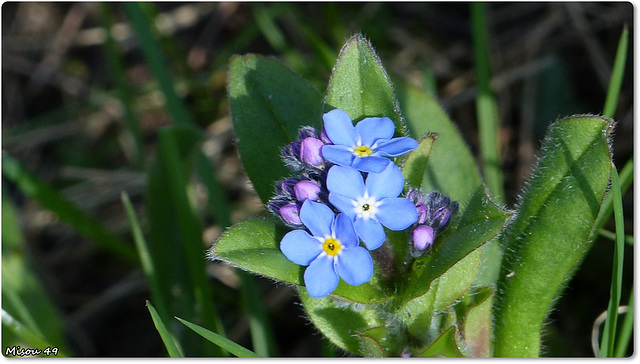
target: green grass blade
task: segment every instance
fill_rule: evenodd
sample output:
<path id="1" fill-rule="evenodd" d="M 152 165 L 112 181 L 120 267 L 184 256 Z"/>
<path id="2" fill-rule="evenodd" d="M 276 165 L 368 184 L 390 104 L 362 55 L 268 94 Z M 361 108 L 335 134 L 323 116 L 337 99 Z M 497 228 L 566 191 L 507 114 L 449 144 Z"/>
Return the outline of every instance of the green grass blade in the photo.
<path id="1" fill-rule="evenodd" d="M 496 100 L 490 87 L 490 70 L 489 43 L 485 15 L 485 3 L 473 2 L 471 6 L 471 13 L 475 69 L 478 83 L 478 94 L 476 100 L 476 110 L 478 121 L 480 145 L 480 152 L 482 160 L 484 177 L 491 192 L 498 202 L 504 202 L 504 191 L 503 180 L 500 163 L 499 120 Z"/>
<path id="2" fill-rule="evenodd" d="M 222 187 L 213 169 L 210 161 L 203 152 L 199 152 L 196 157 L 196 170 L 201 181 L 207 190 L 208 196 L 208 202 L 212 215 L 223 230 L 231 225 L 231 210 L 229 203 Z"/>
<path id="3" fill-rule="evenodd" d="M 125 124 L 128 129 L 134 145 L 136 154 L 136 160 L 139 167 L 144 167 L 144 154 L 142 136 L 139 126 L 134 114 L 132 105 L 133 99 L 130 91 L 130 87 L 127 82 L 124 63 L 122 58 L 119 54 L 116 42 L 112 35 L 111 30 L 114 24 L 112 5 L 105 3 L 99 3 L 99 11 L 101 23 L 107 37 L 105 43 L 108 62 L 119 99 L 123 107 Z"/>
<path id="4" fill-rule="evenodd" d="M 622 198 L 619 179 L 615 166 L 613 165 L 611 175 L 611 192 L 613 196 L 613 203 L 616 233 L 616 241 L 614 253 L 612 279 L 609 304 L 607 317 L 604 328 L 601 342 L 600 357 L 614 357 L 616 330 L 618 315 L 618 309 L 621 295 L 624 249 L 624 220 L 622 206 Z"/>
<path id="5" fill-rule="evenodd" d="M 192 323 L 186 320 L 176 317 L 176 319 L 204 338 L 229 352 L 238 357 L 245 358 L 259 358 L 260 356 L 255 353 L 232 341 L 209 330 Z"/>
<path id="6" fill-rule="evenodd" d="M 603 112 L 603 116 L 613 118 L 617 107 L 618 99 L 623 80 L 628 44 L 628 27 L 625 25 L 619 41 L 618 49 L 617 50 L 611 77 L 607 93 Z"/>
<path id="7" fill-rule="evenodd" d="M 82 235 L 109 250 L 133 262 L 137 262 L 137 258 L 135 250 L 118 237 L 109 232 L 99 223 L 87 215 L 69 201 L 61 194 L 49 185 L 28 171 L 16 160 L 11 157 L 6 153 L 2 154 L 2 167 L 3 175 L 18 186 L 19 189 L 26 195 L 34 199 L 44 208 L 55 213 L 60 219 L 68 224 Z"/>
<path id="8" fill-rule="evenodd" d="M 609 220 L 612 215 L 613 211 L 613 197 L 610 192 L 605 198 L 602 208 L 599 213 L 595 223 L 596 231 L 601 231 L 604 226 Z M 631 158 L 625 165 L 619 173 L 620 189 L 622 195 L 624 195 L 630 186 L 633 179 L 633 158 Z"/>
<path id="9" fill-rule="evenodd" d="M 627 313 L 626 311 L 625 316 L 616 344 L 615 357 L 625 357 L 631 337 L 633 332 L 634 320 L 634 313 L 633 290 L 632 288 L 627 305 Z"/>
<path id="10" fill-rule="evenodd" d="M 129 19 L 132 27 L 139 40 L 144 56 L 151 72 L 157 80 L 159 87 L 165 98 L 166 106 L 175 124 L 194 124 L 193 119 L 182 101 L 178 96 L 175 90 L 171 74 L 159 44 L 154 37 L 151 26 L 151 22 L 147 15 L 139 3 L 133 2 L 124 2 L 122 5 Z"/>
<path id="11" fill-rule="evenodd" d="M 52 348 L 56 347 L 40 337 L 40 336 L 25 325 L 15 319 L 2 308 L 2 325 L 8 329 L 15 335 L 23 340 L 34 349 L 44 350 L 46 348 Z M 57 358 L 68 356 L 58 348 Z M 5 352 L 2 354 L 6 356 Z"/>
<path id="12" fill-rule="evenodd" d="M 178 357 L 184 357 L 184 356 L 173 337 L 160 317 L 157 311 L 149 301 L 145 302 L 150 313 L 155 326 L 160 335 L 170 357 L 174 358 Z"/>

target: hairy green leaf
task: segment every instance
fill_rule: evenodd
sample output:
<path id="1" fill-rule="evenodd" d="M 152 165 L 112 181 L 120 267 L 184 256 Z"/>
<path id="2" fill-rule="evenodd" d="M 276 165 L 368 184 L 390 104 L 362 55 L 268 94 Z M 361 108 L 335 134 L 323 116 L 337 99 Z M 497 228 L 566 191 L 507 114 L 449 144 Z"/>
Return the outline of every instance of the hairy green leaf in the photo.
<path id="1" fill-rule="evenodd" d="M 540 335 L 543 323 L 556 298 L 577 267 L 594 232 L 594 224 L 606 192 L 612 169 L 609 140 L 613 122 L 600 116 L 573 116 L 557 122 L 550 127 L 541 149 L 541 156 L 527 187 L 518 204 L 520 210 L 508 227 L 502 241 L 505 252 L 496 299 L 495 316 L 495 355 L 511 357 L 539 356 L 540 350 Z"/>
<path id="2" fill-rule="evenodd" d="M 325 101 L 329 109 L 337 108 L 346 112 L 354 122 L 366 117 L 387 117 L 394 121 L 396 128 L 396 135 L 405 135 L 396 98 L 389 78 L 371 44 L 360 34 L 356 34 L 349 39 L 340 52 L 330 80 Z"/>

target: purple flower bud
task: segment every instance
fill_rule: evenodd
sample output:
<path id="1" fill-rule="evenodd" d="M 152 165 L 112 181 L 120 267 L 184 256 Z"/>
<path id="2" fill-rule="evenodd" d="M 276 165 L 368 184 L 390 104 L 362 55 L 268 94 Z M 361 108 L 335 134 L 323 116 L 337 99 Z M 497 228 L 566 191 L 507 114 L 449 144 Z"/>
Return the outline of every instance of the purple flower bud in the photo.
<path id="1" fill-rule="evenodd" d="M 299 215 L 300 211 L 299 207 L 295 203 L 291 203 L 281 207 L 280 206 L 279 213 L 282 219 L 286 224 L 294 226 L 298 226 L 302 224 L 302 222 Z"/>
<path id="2" fill-rule="evenodd" d="M 314 128 L 310 126 L 304 126 L 299 129 L 298 134 L 298 140 L 302 140 L 306 138 L 310 137 L 318 139 L 319 137 L 318 131 Z"/>
<path id="3" fill-rule="evenodd" d="M 449 208 L 442 206 L 444 207 L 440 207 L 437 211 L 433 213 L 432 223 L 431 224 L 434 228 L 439 229 L 441 229 L 448 224 L 450 216 L 451 216 L 451 211 Z"/>
<path id="4" fill-rule="evenodd" d="M 427 206 L 422 203 L 417 203 L 416 205 L 416 209 L 418 214 L 418 218 L 417 223 L 418 225 L 424 224 L 428 216 L 428 210 Z"/>
<path id="5" fill-rule="evenodd" d="M 301 202 L 304 202 L 304 200 L 309 199 L 316 202 L 319 198 L 319 194 L 322 188 L 317 184 L 311 181 L 303 180 L 295 184 L 294 188 L 296 199 Z"/>
<path id="6" fill-rule="evenodd" d="M 434 238 L 434 230 L 432 227 L 425 225 L 420 225 L 413 231 L 412 236 L 413 245 L 417 250 L 422 251 L 428 248 L 433 244 Z"/>
<path id="7" fill-rule="evenodd" d="M 276 187 L 276 193 L 284 195 L 286 197 L 290 197 L 294 196 L 295 193 L 294 188 L 295 184 L 300 180 L 292 178 L 286 178 L 288 179 L 281 180 L 277 186 Z"/>
<path id="8" fill-rule="evenodd" d="M 304 162 L 312 165 L 316 167 L 321 166 L 324 162 L 321 153 L 321 149 L 324 144 L 321 140 L 313 137 L 308 137 L 302 140 L 300 150 L 300 159 Z"/>

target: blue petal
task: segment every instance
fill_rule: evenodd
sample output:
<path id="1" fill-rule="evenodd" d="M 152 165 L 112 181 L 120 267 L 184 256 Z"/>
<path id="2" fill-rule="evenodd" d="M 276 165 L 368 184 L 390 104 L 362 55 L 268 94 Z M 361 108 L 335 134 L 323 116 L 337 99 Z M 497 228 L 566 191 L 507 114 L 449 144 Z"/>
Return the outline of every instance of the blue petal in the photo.
<path id="1" fill-rule="evenodd" d="M 369 173 L 366 180 L 365 185 L 369 195 L 374 197 L 378 201 L 384 198 L 394 198 L 399 196 L 403 189 L 404 185 L 404 178 L 400 169 L 395 163 L 389 163 L 385 170 L 380 173 Z"/>
<path id="2" fill-rule="evenodd" d="M 417 221 L 417 213 L 415 205 L 412 202 L 405 198 L 390 198 L 383 200 L 381 205 L 378 206 L 378 213 L 375 215 L 379 222 L 389 229 L 396 231 L 402 230 L 408 227 Z"/>
<path id="3" fill-rule="evenodd" d="M 356 247 L 352 249 L 346 249 L 342 251 L 337 260 L 336 269 L 340 277 L 348 284 L 355 286 L 368 282 L 372 278 L 373 272 L 373 261 L 368 251 L 361 247 Z"/>
<path id="4" fill-rule="evenodd" d="M 355 229 L 358 235 L 365 245 L 369 250 L 374 250 L 380 247 L 384 242 L 386 237 L 383 226 L 379 222 L 372 218 L 366 219 L 356 219 L 354 225 Z"/>
<path id="5" fill-rule="evenodd" d="M 352 163 L 352 167 L 360 171 L 378 173 L 382 172 L 388 165 L 391 161 L 389 159 L 372 155 L 367 157 L 356 157 Z"/>
<path id="6" fill-rule="evenodd" d="M 377 140 L 382 139 L 386 140 L 392 138 L 395 130 L 395 126 L 392 120 L 386 117 L 373 117 L 369 118 L 366 118 L 360 121 L 354 128 L 361 139 L 361 145 L 365 145 L 371 147 Z"/>
<path id="7" fill-rule="evenodd" d="M 349 150 L 350 147 L 345 146 L 341 145 L 325 145 L 321 147 L 321 153 L 323 158 L 335 164 L 345 166 L 350 166 L 352 163 L 355 156 L 352 151 Z"/>
<path id="8" fill-rule="evenodd" d="M 334 259 L 327 255 L 319 257 L 311 263 L 304 273 L 304 280 L 307 291 L 313 298 L 320 298 L 325 296 L 332 292 L 337 287 L 339 279 L 334 267 Z"/>
<path id="9" fill-rule="evenodd" d="M 280 248 L 284 255 L 291 261 L 299 265 L 307 266 L 322 253 L 322 245 L 319 240 L 311 236 L 303 230 L 293 230 L 284 236 L 280 244 Z"/>
<path id="10" fill-rule="evenodd" d="M 334 109 L 323 115 L 324 125 L 324 129 L 327 135 L 334 144 L 352 146 L 356 145 L 357 139 L 357 134 L 355 128 L 351 119 L 345 111 L 338 109 Z"/>
<path id="11" fill-rule="evenodd" d="M 361 173 L 352 168 L 341 166 L 332 166 L 328 173 L 326 182 L 329 192 L 336 193 L 355 200 L 364 195 L 365 187 Z"/>
<path id="12" fill-rule="evenodd" d="M 352 220 L 356 217 L 356 212 L 353 199 L 349 198 L 339 194 L 333 193 L 329 193 L 329 202 L 340 211 L 345 214 Z"/>
<path id="13" fill-rule="evenodd" d="M 345 214 L 341 213 L 336 217 L 333 230 L 337 239 L 341 242 L 341 244 L 347 248 L 352 248 L 358 246 L 358 238 L 353 226 L 352 218 Z"/>
<path id="14" fill-rule="evenodd" d="M 303 204 L 300 211 L 300 217 L 303 223 L 310 231 L 314 236 L 322 238 L 331 235 L 331 227 L 335 216 L 332 210 L 326 205 L 308 200 L 306 200 Z"/>
<path id="15" fill-rule="evenodd" d="M 388 157 L 395 157 L 406 153 L 417 148 L 418 144 L 416 140 L 406 137 L 398 137 L 400 138 L 395 138 L 388 141 L 381 142 L 380 144 L 375 147 L 375 151 L 379 153 L 380 155 Z"/>

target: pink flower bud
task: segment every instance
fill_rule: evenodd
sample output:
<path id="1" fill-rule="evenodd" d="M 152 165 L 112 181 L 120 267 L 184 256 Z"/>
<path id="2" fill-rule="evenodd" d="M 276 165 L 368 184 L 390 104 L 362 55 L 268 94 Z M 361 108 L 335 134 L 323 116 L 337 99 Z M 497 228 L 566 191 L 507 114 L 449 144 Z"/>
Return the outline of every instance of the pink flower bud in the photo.
<path id="1" fill-rule="evenodd" d="M 418 250 L 422 251 L 426 249 L 432 245 L 434 240 L 434 231 L 432 227 L 425 225 L 419 225 L 413 232 L 412 237 L 414 247 Z"/>
<path id="2" fill-rule="evenodd" d="M 320 140 L 313 137 L 308 137 L 302 140 L 300 150 L 300 157 L 303 162 L 310 164 L 317 167 L 323 164 L 324 161 L 321 154 L 321 147 L 325 144 Z"/>
<path id="3" fill-rule="evenodd" d="M 307 199 L 309 199 L 312 201 L 317 201 L 319 198 L 319 193 L 321 189 L 319 185 L 311 181 L 307 180 L 303 180 L 295 184 L 294 188 L 295 194 L 297 200 L 302 202 Z"/>

